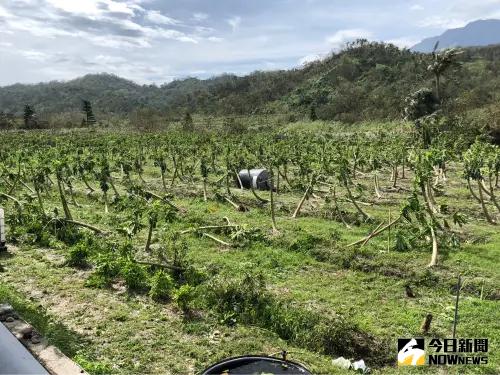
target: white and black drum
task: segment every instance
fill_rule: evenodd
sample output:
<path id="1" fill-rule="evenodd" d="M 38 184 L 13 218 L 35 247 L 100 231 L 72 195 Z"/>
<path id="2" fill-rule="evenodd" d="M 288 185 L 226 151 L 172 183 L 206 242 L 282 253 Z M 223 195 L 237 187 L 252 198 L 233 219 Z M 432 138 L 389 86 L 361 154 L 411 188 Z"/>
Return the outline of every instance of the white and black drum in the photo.
<path id="1" fill-rule="evenodd" d="M 239 172 L 239 180 L 242 182 L 240 188 L 260 190 L 270 190 L 273 188 L 272 183 L 269 178 L 270 177 L 268 171 L 265 169 L 244 169 Z"/>

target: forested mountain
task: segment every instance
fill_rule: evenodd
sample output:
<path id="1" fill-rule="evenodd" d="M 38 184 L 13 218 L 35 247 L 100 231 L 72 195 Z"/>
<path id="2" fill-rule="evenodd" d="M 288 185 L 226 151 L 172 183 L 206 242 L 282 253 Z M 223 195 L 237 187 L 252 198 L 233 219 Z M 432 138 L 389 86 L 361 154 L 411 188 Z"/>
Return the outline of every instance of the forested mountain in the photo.
<path id="1" fill-rule="evenodd" d="M 413 51 L 424 52 L 432 52 L 437 41 L 439 41 L 439 49 L 458 47 L 483 46 L 491 45 L 500 43 L 500 20 L 492 19 L 487 20 L 480 20 L 472 22 L 461 28 L 451 29 L 446 31 L 441 35 L 425 39 L 411 48 Z"/>
<path id="2" fill-rule="evenodd" d="M 316 118 L 351 122 L 372 119 L 400 119 L 405 99 L 411 92 L 423 87 L 434 88 L 434 76 L 426 69 L 432 59 L 431 55 L 402 50 L 392 45 L 365 41 L 358 41 L 348 45 L 343 51 L 297 69 L 267 72 L 256 72 L 246 76 L 224 75 L 205 80 L 191 78 L 175 81 L 161 86 L 137 84 L 110 74 L 89 75 L 66 82 L 53 82 L 28 85 L 17 84 L 0 88 L 0 112 L 11 113 L 21 117 L 25 104 L 30 105 L 38 114 L 77 113 L 81 111 L 83 99 L 90 101 L 98 119 L 111 115 L 124 117 L 141 109 L 148 108 L 163 116 L 182 116 L 186 113 L 220 116 L 230 116 L 263 113 L 291 114 L 309 116 L 313 111 Z M 500 45 L 480 48 L 469 48 L 459 55 L 460 63 L 447 71 L 442 78 L 442 97 L 445 108 L 462 111 L 498 102 L 500 95 Z"/>

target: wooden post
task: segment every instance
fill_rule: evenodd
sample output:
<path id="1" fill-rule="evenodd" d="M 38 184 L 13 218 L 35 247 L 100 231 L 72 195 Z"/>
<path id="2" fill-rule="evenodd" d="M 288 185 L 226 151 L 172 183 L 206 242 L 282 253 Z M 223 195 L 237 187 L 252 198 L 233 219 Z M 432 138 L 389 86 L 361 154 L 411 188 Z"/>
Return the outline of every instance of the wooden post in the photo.
<path id="1" fill-rule="evenodd" d="M 456 329 L 458 318 L 458 309 L 459 299 L 461 284 L 461 277 L 459 274 L 458 278 L 457 287 L 456 299 L 455 308 L 454 318 L 453 329 L 453 339 L 455 339 L 456 333 Z"/>
<path id="2" fill-rule="evenodd" d="M 391 241 L 391 227 L 389 227 L 388 232 L 387 249 L 387 251 L 390 251 Z M 391 215 L 391 211 L 389 208 L 389 223 L 390 223 L 392 218 Z"/>

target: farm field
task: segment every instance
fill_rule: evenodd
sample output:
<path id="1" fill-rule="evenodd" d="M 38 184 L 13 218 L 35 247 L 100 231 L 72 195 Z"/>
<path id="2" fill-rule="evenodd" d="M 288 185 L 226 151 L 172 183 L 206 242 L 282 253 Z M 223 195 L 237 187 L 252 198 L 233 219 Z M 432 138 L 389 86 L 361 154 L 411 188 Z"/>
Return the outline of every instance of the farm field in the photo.
<path id="1" fill-rule="evenodd" d="M 5 209 L 9 252 L 0 255 L 0 300 L 9 302 L 54 344 L 92 374 L 121 374 L 144 373 L 193 374 L 226 357 L 247 354 L 275 354 L 287 349 L 291 359 L 305 364 L 315 374 L 354 373 L 334 367 L 331 360 L 340 356 L 356 360 L 363 359 L 375 374 L 418 373 L 458 373 L 499 374 L 500 311 L 498 307 L 500 272 L 499 189 L 500 149 L 480 139 L 471 144 L 446 132 L 436 134 L 431 147 L 421 146 L 421 135 L 406 123 L 372 124 L 348 127 L 327 123 L 310 129 L 289 125 L 275 131 L 229 135 L 206 133 L 160 132 L 145 133 L 78 130 L 67 132 L 34 131 L 0 133 L 0 205 Z M 427 367 L 400 370 L 397 366 L 397 338 L 452 336 L 457 277 L 462 277 L 457 338 L 489 338 L 488 364 L 479 366 Z M 238 170 L 265 167 L 272 190 L 239 189 Z M 428 313 L 434 316 L 429 330 L 422 332 L 421 324 Z"/>

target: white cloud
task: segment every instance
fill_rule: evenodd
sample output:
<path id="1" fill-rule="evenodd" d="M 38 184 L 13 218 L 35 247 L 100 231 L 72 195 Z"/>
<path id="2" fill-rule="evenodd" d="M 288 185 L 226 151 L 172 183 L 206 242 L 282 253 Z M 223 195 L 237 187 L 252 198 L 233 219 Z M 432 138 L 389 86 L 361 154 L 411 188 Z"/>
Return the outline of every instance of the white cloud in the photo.
<path id="1" fill-rule="evenodd" d="M 231 27 L 233 31 L 236 31 L 239 27 L 241 24 L 242 19 L 241 18 L 240 16 L 236 16 L 227 20 L 228 23 Z"/>
<path id="2" fill-rule="evenodd" d="M 176 25 L 180 23 L 179 21 L 170 17 L 164 15 L 160 12 L 155 10 L 151 10 L 146 13 L 146 19 L 151 22 L 156 24 L 167 25 Z"/>
<path id="3" fill-rule="evenodd" d="M 417 23 L 417 26 L 423 28 L 433 28 L 442 30 L 463 27 L 468 23 L 480 19 L 489 19 L 500 18 L 500 0 L 483 0 L 479 1 L 461 0 L 455 0 L 448 3 L 439 13 L 435 12 L 437 15 L 429 16 Z"/>
<path id="4" fill-rule="evenodd" d="M 202 35 L 210 34 L 216 31 L 214 29 L 210 27 L 202 26 L 196 25 L 198 26 L 194 26 L 194 30 L 199 34 L 204 34 Z"/>
<path id="5" fill-rule="evenodd" d="M 212 37 L 208 37 L 207 40 L 209 40 L 211 42 L 215 42 L 219 43 L 224 41 L 224 39 L 220 37 L 210 36 Z"/>
<path id="6" fill-rule="evenodd" d="M 120 36 L 115 36 L 111 37 L 106 35 L 86 35 L 85 38 L 90 42 L 96 46 L 118 49 L 146 48 L 151 47 L 151 43 L 148 40 L 139 38 L 131 38 Z"/>
<path id="7" fill-rule="evenodd" d="M 0 17 L 1 17 L 5 18 L 13 16 L 4 8 L 5 7 L 0 6 Z"/>
<path id="8" fill-rule="evenodd" d="M 94 62 L 106 65 L 112 64 L 116 64 L 125 63 L 126 59 L 122 57 L 118 56 L 104 55 L 99 55 L 93 58 Z"/>
<path id="9" fill-rule="evenodd" d="M 50 57 L 48 54 L 42 52 L 31 50 L 20 50 L 22 51 L 18 51 L 18 53 L 27 59 L 30 60 L 41 62 L 47 61 Z"/>
<path id="10" fill-rule="evenodd" d="M 301 66 L 306 65 L 313 62 L 320 60 L 321 60 L 322 56 L 318 54 L 309 54 L 299 59 L 298 64 Z"/>
<path id="11" fill-rule="evenodd" d="M 197 12 L 199 13 L 194 13 L 192 18 L 196 21 L 203 21 L 208 19 L 209 17 L 209 15 L 205 13 Z"/>
<path id="12" fill-rule="evenodd" d="M 462 27 L 466 25 L 468 21 L 463 19 L 456 18 L 452 18 L 440 16 L 430 16 L 417 23 L 418 26 L 422 28 L 450 29 Z"/>
<path id="13" fill-rule="evenodd" d="M 80 38 L 100 47 L 115 48 L 150 48 L 154 40 L 165 39 L 189 43 L 198 43 L 197 39 L 193 36 L 177 30 L 164 28 L 163 26 L 157 27 L 145 26 L 133 21 L 127 12 L 125 17 L 114 17 L 110 14 L 102 11 L 95 0 L 90 0 L 88 5 L 80 6 L 75 2 L 68 2 L 60 0 L 46 0 L 67 12 L 76 13 L 80 17 L 84 17 L 95 23 L 94 27 L 83 28 L 73 27 L 60 27 L 58 23 L 71 22 L 74 18 L 47 12 L 43 18 L 35 18 L 25 17 L 23 13 L 15 14 L 10 13 L 0 6 L 0 15 L 3 19 L 6 31 L 22 31 L 27 32 L 37 37 L 45 38 L 66 37 Z M 167 24 L 178 24 L 179 22 L 156 11 L 149 11 L 146 16 L 163 25 Z M 105 0 L 105 4 L 114 6 L 115 1 Z M 126 12 L 125 8 L 119 8 L 112 8 L 118 11 Z M 137 4 L 127 3 L 129 7 L 137 7 Z M 96 27 L 104 25 L 102 30 Z M 209 34 L 208 27 L 204 33 Z"/>
<path id="14" fill-rule="evenodd" d="M 133 16 L 137 13 L 135 12 L 144 10 L 135 1 L 128 1 L 122 2 L 111 0 L 46 0 L 47 3 L 53 7 L 71 14 L 88 16 L 93 17 L 98 17 L 107 12 L 118 13 Z"/>
<path id="15" fill-rule="evenodd" d="M 101 55 L 89 60 L 84 57 L 78 57 L 70 60 L 67 65 L 61 66 L 49 65 L 41 69 L 43 73 L 56 79 L 66 80 L 75 78 L 74 68 L 77 67 L 81 75 L 92 73 L 112 72 L 119 76 L 141 84 L 151 84 L 159 81 L 170 82 L 175 78 L 170 71 L 170 67 L 163 65 L 160 67 L 155 67 L 146 62 L 130 62 L 121 58 L 116 56 Z"/>
<path id="16" fill-rule="evenodd" d="M 80 34 L 76 31 L 67 31 L 60 28 L 53 27 L 46 24 L 42 22 L 26 18 L 19 17 L 12 15 L 11 17 L 4 19 L 7 26 L 6 29 L 14 30 L 23 31 L 27 32 L 35 36 L 40 37 L 52 38 L 62 36 L 77 36 Z"/>
<path id="17" fill-rule="evenodd" d="M 390 43 L 395 45 L 400 48 L 408 48 L 413 46 L 420 42 L 421 38 L 409 37 L 401 37 L 399 38 L 385 40 L 386 43 Z"/>
<path id="18" fill-rule="evenodd" d="M 281 69 L 320 59 L 333 49 L 342 48 L 345 43 L 360 38 L 385 40 L 404 48 L 417 43 L 421 38 L 440 34 L 440 28 L 455 27 L 477 18 L 490 18 L 500 15 L 500 0 L 449 0 L 439 1 L 421 0 L 369 2 L 318 0 L 295 0 L 292 7 L 288 1 L 253 2 L 224 0 L 224 5 L 207 6 L 203 0 L 0 0 L 0 42 L 6 55 L 2 57 L 9 69 L 0 70 L 0 85 L 17 81 L 28 82 L 80 76 L 88 72 L 110 72 L 142 82 L 155 81 L 160 83 L 173 76 L 181 77 L 191 74 L 210 76 L 225 72 L 243 74 L 258 69 L 277 68 Z M 5 43 L 11 43 L 16 48 L 5 48 Z M 165 61 L 172 65 L 167 69 Z"/>
<path id="19" fill-rule="evenodd" d="M 346 29 L 344 30 L 340 30 L 331 36 L 326 38 L 326 42 L 331 45 L 334 49 L 338 49 L 342 48 L 345 44 L 347 42 L 365 38 L 365 39 L 369 39 L 373 37 L 373 32 L 363 29 Z"/>
<path id="20" fill-rule="evenodd" d="M 198 41 L 192 37 L 185 34 L 185 33 L 175 30 L 171 29 L 153 28 L 144 28 L 143 30 L 145 34 L 150 36 L 154 38 L 160 38 L 176 40 L 181 42 L 198 43 Z"/>
<path id="21" fill-rule="evenodd" d="M 114 13 L 118 13 L 127 14 L 131 16 L 132 16 L 136 15 L 136 11 L 140 11 L 141 12 L 145 10 L 140 6 L 136 4 L 132 3 L 125 3 L 113 1 L 106 1 L 105 3 L 107 6 L 109 11 Z"/>
<path id="22" fill-rule="evenodd" d="M 47 0 L 47 3 L 53 7 L 66 12 L 74 14 L 87 15 L 92 16 L 96 16 L 102 14 L 103 10 L 99 8 L 99 1 L 93 0 L 78 1 L 58 0 Z"/>

